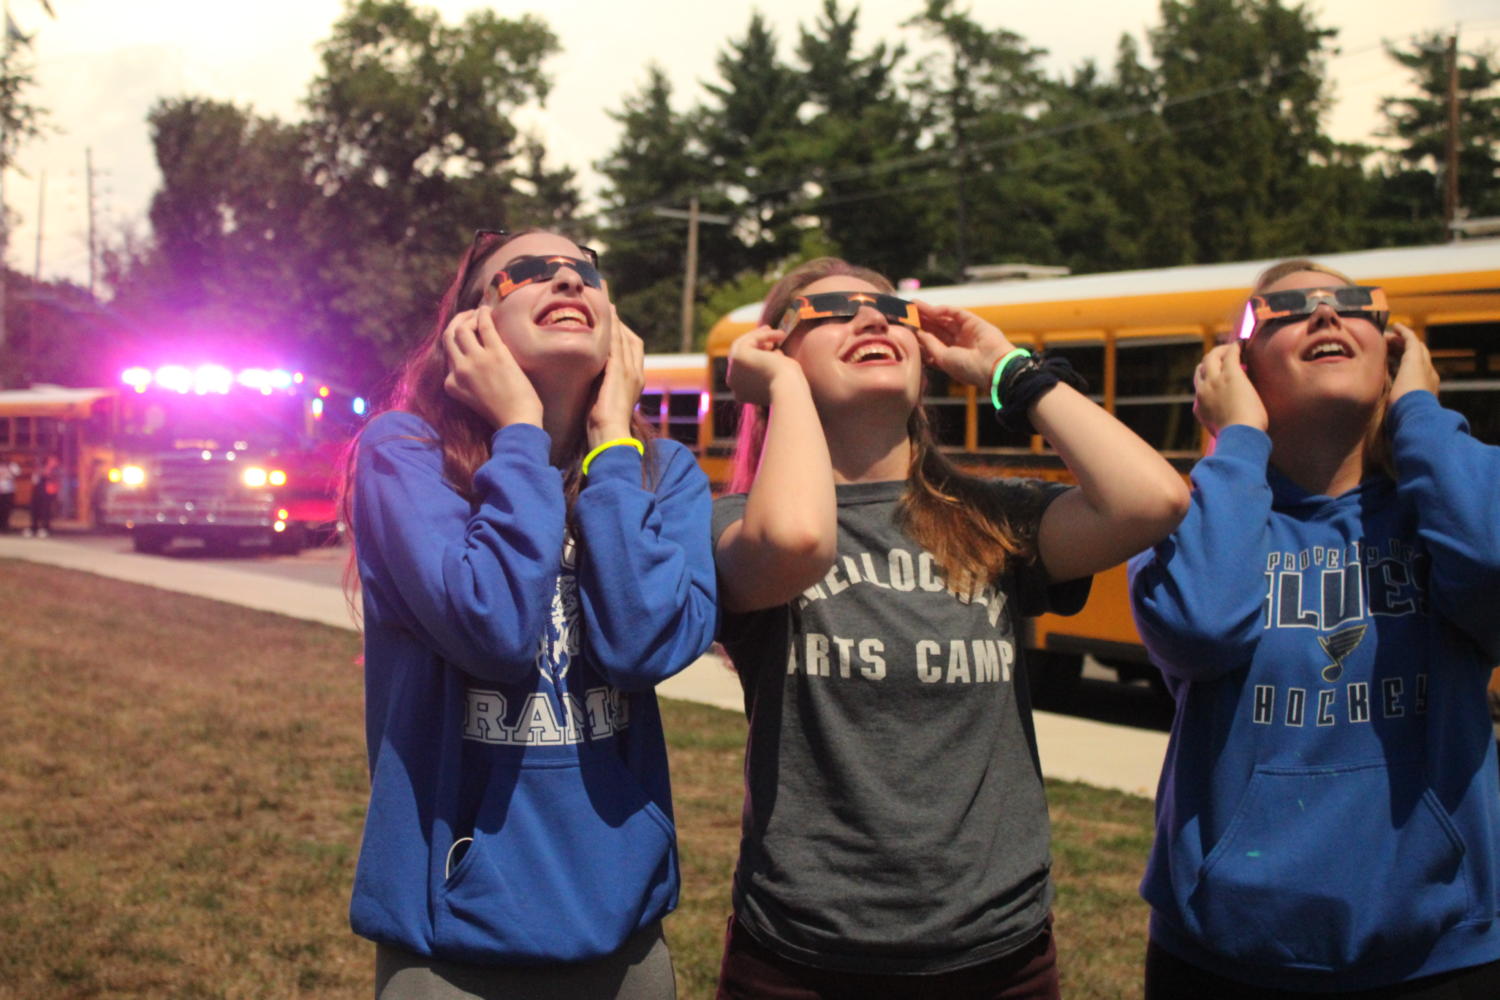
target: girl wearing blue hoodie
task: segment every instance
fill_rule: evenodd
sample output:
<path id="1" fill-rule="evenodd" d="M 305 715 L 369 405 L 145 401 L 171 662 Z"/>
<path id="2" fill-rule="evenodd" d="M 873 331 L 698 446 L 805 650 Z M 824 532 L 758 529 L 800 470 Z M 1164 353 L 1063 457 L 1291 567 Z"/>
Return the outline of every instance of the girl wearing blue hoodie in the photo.
<path id="1" fill-rule="evenodd" d="M 1147 1000 L 1261 998 L 1337 991 L 1363 997 L 1475 998 L 1500 996 L 1500 793 L 1484 687 L 1500 655 L 1500 450 L 1471 438 L 1463 418 L 1437 402 L 1438 379 L 1426 347 L 1404 326 L 1388 330 L 1384 295 L 1309 261 L 1294 260 L 1270 268 L 1255 286 L 1236 340 L 1210 351 L 1196 372 L 1196 413 L 1217 444 L 1193 471 L 1192 509 L 1175 533 L 1131 563 L 1131 595 L 1140 632 L 1178 704 L 1157 798 L 1157 831 L 1141 892 L 1152 909 L 1146 976 Z"/>
<path id="2" fill-rule="evenodd" d="M 372 788 L 351 906 L 353 929 L 377 943 L 377 997 L 671 997 L 674 977 L 659 923 L 677 902 L 679 875 L 664 742 L 652 686 L 693 662 L 711 643 L 716 618 L 708 484 L 689 451 L 674 442 L 653 440 L 633 411 L 643 384 L 642 343 L 616 316 L 592 252 L 557 234 L 480 232 L 442 303 L 438 325 L 404 365 L 390 408 L 371 421 L 358 440 L 349 490 L 365 630 L 366 726 Z"/>

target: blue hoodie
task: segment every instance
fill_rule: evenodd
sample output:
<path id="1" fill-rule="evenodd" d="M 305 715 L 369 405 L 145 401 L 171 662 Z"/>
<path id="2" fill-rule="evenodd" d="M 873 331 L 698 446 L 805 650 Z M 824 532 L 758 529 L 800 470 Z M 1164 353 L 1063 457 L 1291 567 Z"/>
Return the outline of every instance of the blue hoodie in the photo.
<path id="1" fill-rule="evenodd" d="M 350 909 L 356 933 L 421 955 L 479 964 L 569 963 L 604 956 L 676 906 L 679 879 L 666 756 L 653 685 L 687 666 L 710 645 L 716 622 L 708 483 L 689 452 L 673 441 L 655 442 L 656 490 L 642 488 L 642 460 L 632 448 L 612 447 L 595 458 L 573 511 L 577 545 L 567 538 L 562 473 L 548 464 L 550 438 L 536 426 L 514 425 L 494 434 L 490 458 L 475 474 L 476 507 L 445 483 L 434 431 L 414 415 L 391 411 L 370 422 L 357 454 L 354 524 L 364 608 L 367 742 L 373 785 Z"/>
<path id="2" fill-rule="evenodd" d="M 1500 959 L 1500 790 L 1486 696 L 1487 676 L 1500 657 L 1500 452 L 1471 438 L 1460 415 L 1440 407 L 1430 392 L 1411 392 L 1394 403 L 1389 414 L 1396 481 L 1378 475 L 1338 498 L 1309 495 L 1268 466 L 1272 443 L 1265 433 L 1243 425 L 1225 428 L 1214 454 L 1195 466 L 1192 509 L 1175 533 L 1130 563 L 1131 595 L 1140 634 L 1178 703 L 1158 792 L 1156 839 L 1140 891 L 1152 908 L 1151 938 L 1177 956 L 1228 978 L 1298 991 L 1367 989 Z"/>

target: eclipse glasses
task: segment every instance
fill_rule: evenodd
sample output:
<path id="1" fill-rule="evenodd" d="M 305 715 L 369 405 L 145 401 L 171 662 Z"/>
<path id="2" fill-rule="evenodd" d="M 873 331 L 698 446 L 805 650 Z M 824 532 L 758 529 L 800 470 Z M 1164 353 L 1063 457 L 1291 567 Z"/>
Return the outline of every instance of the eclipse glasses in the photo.
<path id="1" fill-rule="evenodd" d="M 603 280 L 595 264 L 591 260 L 562 255 L 524 255 L 512 259 L 490 279 L 489 285 L 496 289 L 498 298 L 503 299 L 522 287 L 535 282 L 551 280 L 561 268 L 567 267 L 574 271 L 586 286 L 601 289 Z"/>
<path id="2" fill-rule="evenodd" d="M 891 322 L 920 330 L 918 310 L 914 304 L 896 296 L 871 292 L 828 292 L 795 297 L 780 320 L 779 329 L 790 334 L 801 322 L 853 318 L 865 305 L 873 308 Z"/>
<path id="3" fill-rule="evenodd" d="M 1327 288 L 1293 289 L 1253 295 L 1248 299 L 1237 333 L 1239 342 L 1247 342 L 1268 325 L 1282 325 L 1310 315 L 1321 305 L 1328 305 L 1341 316 L 1359 316 L 1368 320 L 1383 332 L 1389 320 L 1389 307 L 1382 288 L 1375 286 L 1339 286 Z"/>

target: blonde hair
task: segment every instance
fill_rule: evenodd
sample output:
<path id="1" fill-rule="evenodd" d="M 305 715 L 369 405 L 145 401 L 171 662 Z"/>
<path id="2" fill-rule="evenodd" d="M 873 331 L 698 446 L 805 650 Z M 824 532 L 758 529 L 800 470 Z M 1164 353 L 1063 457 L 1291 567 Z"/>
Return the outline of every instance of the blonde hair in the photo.
<path id="1" fill-rule="evenodd" d="M 984 480 L 962 473 L 941 453 L 934 438 L 926 408 L 918 404 L 907 420 L 907 435 L 912 449 L 906 477 L 907 489 L 901 500 L 901 525 L 910 536 L 932 554 L 955 590 L 969 590 L 1000 575 L 1010 558 L 1035 559 L 1034 542 L 1022 538 Z M 771 289 L 763 303 L 760 324 L 776 326 L 795 296 L 814 281 L 833 276 L 846 276 L 867 282 L 883 292 L 892 293 L 895 287 L 884 275 L 837 258 L 827 257 L 810 260 L 789 272 Z M 752 404 L 742 406 L 728 491 L 747 492 L 754 480 L 764 446 L 767 408 Z"/>

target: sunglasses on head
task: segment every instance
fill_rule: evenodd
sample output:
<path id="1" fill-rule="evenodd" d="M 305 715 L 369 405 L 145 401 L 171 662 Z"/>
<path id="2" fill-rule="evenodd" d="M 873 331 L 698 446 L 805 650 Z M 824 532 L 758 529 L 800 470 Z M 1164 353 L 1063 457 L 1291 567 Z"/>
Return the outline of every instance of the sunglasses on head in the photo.
<path id="1" fill-rule="evenodd" d="M 1338 286 L 1327 288 L 1293 289 L 1254 295 L 1248 300 L 1236 336 L 1242 342 L 1248 341 L 1267 326 L 1278 326 L 1310 315 L 1321 305 L 1328 305 L 1341 316 L 1362 316 L 1384 332 L 1389 318 L 1389 308 L 1382 288 L 1375 286 Z"/>
<path id="2" fill-rule="evenodd" d="M 780 330 L 789 333 L 802 322 L 832 319 L 848 319 L 854 317 L 862 307 L 869 306 L 887 318 L 890 322 L 907 326 L 913 329 L 921 329 L 917 308 L 914 304 L 892 295 L 872 292 L 827 292 L 795 297 L 788 307 L 779 324 Z"/>
<path id="3" fill-rule="evenodd" d="M 514 258 L 492 276 L 488 285 L 496 289 L 498 299 L 502 300 L 520 288 L 535 282 L 551 280 L 564 266 L 574 271 L 587 287 L 602 288 L 603 279 L 593 261 L 564 255 L 526 255 Z"/>

